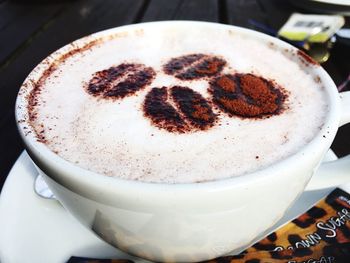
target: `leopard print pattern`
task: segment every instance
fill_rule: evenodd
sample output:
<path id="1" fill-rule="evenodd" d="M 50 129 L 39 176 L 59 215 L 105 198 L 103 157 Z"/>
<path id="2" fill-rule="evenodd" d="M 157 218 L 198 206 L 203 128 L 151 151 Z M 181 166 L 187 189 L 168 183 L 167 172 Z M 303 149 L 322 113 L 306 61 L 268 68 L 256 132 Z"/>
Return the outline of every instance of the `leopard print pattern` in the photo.
<path id="1" fill-rule="evenodd" d="M 309 262 L 310 259 L 319 259 L 325 256 L 338 260 L 333 262 L 350 262 L 350 195 L 346 192 L 340 189 L 336 189 L 324 199 L 320 201 L 316 205 L 300 216 L 269 235 L 240 254 L 241 255 L 222 257 L 206 262 L 215 263 L 223 262 L 242 263 L 293 262 Z"/>

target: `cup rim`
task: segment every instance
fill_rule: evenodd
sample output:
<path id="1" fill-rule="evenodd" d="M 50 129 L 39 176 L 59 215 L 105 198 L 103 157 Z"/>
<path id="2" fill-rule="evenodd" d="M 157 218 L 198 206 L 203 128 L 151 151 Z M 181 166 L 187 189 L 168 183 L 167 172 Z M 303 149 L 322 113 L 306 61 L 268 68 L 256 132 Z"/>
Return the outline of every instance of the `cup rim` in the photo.
<path id="1" fill-rule="evenodd" d="M 21 87 L 16 100 L 15 115 L 19 132 L 31 157 L 41 170 L 47 171 L 48 176 L 57 182 L 70 188 L 70 184 L 81 183 L 85 186 L 72 188 L 76 191 L 83 191 L 82 187 L 94 188 L 98 185 L 109 191 L 113 191 L 113 187 L 126 188 L 134 187 L 140 191 L 186 191 L 195 189 L 199 190 L 216 191 L 217 189 L 228 188 L 259 179 L 265 179 L 276 173 L 275 170 L 279 171 L 291 163 L 295 164 L 302 160 L 306 154 L 316 153 L 317 149 L 325 151 L 329 148 L 335 136 L 338 127 L 340 116 L 339 94 L 333 81 L 326 71 L 320 66 L 314 66 L 311 70 L 320 76 L 329 100 L 329 108 L 323 125 L 319 132 L 314 136 L 312 140 L 295 153 L 275 162 L 267 167 L 243 175 L 210 181 L 189 183 L 154 183 L 123 179 L 116 177 L 112 178 L 77 166 L 70 162 L 65 160 L 58 155 L 52 152 L 45 144 L 38 141 L 34 130 L 30 125 L 27 108 L 28 106 L 28 96 L 41 76 L 43 72 L 62 56 L 75 48 L 79 48 L 97 39 L 127 30 L 132 30 L 140 28 L 145 28 L 178 24 L 182 24 L 196 26 L 208 26 L 224 28 L 243 34 L 249 35 L 262 40 L 274 43 L 281 48 L 293 49 L 296 53 L 299 50 L 289 44 L 278 39 L 256 31 L 240 27 L 211 22 L 193 21 L 162 21 L 134 24 L 117 27 L 101 31 L 76 40 L 66 45 L 54 52 L 37 65 L 27 77 Z M 55 175 L 49 171 L 55 170 Z M 322 137 L 327 133 L 327 138 Z M 70 171 L 68 176 L 66 171 Z"/>

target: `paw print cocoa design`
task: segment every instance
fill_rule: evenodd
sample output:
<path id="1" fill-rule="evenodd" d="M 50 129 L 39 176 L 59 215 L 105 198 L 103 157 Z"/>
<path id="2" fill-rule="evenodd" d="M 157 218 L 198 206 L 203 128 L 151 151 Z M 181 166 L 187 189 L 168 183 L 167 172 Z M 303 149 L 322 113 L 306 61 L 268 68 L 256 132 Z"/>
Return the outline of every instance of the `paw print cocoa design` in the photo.
<path id="1" fill-rule="evenodd" d="M 170 132 L 177 132 L 182 133 L 197 130 L 204 130 L 212 127 L 217 119 L 217 115 L 213 113 L 212 108 L 208 101 L 199 93 L 187 87 L 179 86 L 175 86 L 170 88 L 165 87 L 159 88 L 153 88 L 146 96 L 143 108 L 146 117 L 148 117 L 154 125 L 161 129 L 164 129 Z"/>
<path id="2" fill-rule="evenodd" d="M 229 74 L 216 77 L 210 84 L 209 92 L 213 98 L 213 103 L 219 107 L 223 111 L 227 113 L 231 116 L 237 116 L 252 118 L 260 118 L 270 116 L 279 112 L 282 108 L 282 104 L 286 97 L 278 86 L 273 82 L 252 74 L 236 74 L 232 75 Z"/>
<path id="3" fill-rule="evenodd" d="M 192 55 L 187 55 L 171 59 L 168 63 L 163 66 L 164 72 L 169 75 L 173 75 L 177 78 L 184 80 L 189 80 L 200 79 L 200 78 L 213 76 L 221 72 L 224 66 L 226 65 L 226 61 L 220 58 L 215 56 L 211 56 L 203 54 L 190 54 Z"/>
<path id="4" fill-rule="evenodd" d="M 151 67 L 147 67 L 141 64 L 120 64 L 120 65 L 103 70 L 95 73 L 92 78 L 89 82 L 87 86 L 87 91 L 92 95 L 101 97 L 106 98 L 123 98 L 134 94 L 139 90 L 143 89 L 151 83 L 155 76 L 155 71 Z"/>

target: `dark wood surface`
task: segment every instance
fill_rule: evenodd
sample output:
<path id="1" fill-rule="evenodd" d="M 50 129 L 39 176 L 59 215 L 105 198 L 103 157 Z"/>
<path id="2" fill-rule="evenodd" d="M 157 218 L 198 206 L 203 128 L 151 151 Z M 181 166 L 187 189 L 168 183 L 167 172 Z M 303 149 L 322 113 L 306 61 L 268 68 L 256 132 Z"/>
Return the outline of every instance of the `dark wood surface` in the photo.
<path id="1" fill-rule="evenodd" d="M 278 30 L 293 12 L 308 13 L 308 11 L 292 5 L 291 2 L 272 0 L 170 0 L 90 0 L 68 1 L 20 1 L 0 0 L 0 141 L 0 190 L 9 171 L 23 149 L 16 127 L 14 116 L 14 104 L 19 87 L 30 71 L 43 59 L 53 51 L 70 42 L 85 35 L 101 30 L 127 24 L 159 20 L 195 20 L 210 21 L 240 26 L 254 29 L 249 22 L 249 19 L 253 19 L 274 29 Z M 330 60 L 323 65 L 338 86 L 350 72 L 350 46 L 340 43 L 336 43 L 332 51 Z M 350 124 L 340 128 L 332 148 L 339 157 L 350 153 Z M 350 20 L 346 18 L 346 27 L 350 26 Z"/>

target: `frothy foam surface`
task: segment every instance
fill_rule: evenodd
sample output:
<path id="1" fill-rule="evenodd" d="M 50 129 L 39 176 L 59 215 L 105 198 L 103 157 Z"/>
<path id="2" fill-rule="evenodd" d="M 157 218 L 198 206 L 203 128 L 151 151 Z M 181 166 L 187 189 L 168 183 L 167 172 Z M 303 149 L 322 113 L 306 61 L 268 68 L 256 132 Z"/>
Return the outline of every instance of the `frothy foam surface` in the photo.
<path id="1" fill-rule="evenodd" d="M 322 125 L 327 109 L 327 101 L 321 84 L 308 68 L 317 66 L 296 62 L 304 59 L 291 51 L 279 49 L 274 45 L 252 38 L 247 35 L 221 28 L 205 27 L 201 30 L 184 25 L 168 26 L 155 29 L 149 28 L 122 33 L 92 46 L 88 49 L 66 57 L 47 77 L 40 85 L 39 90 L 34 95 L 36 104 L 30 107 L 32 118 L 31 123 L 39 137 L 47 146 L 63 158 L 84 168 L 109 176 L 152 182 L 182 183 L 208 181 L 242 175 L 265 167 L 294 153 L 312 139 Z M 223 58 L 226 62 L 219 74 L 228 76 L 251 73 L 278 84 L 288 95 L 282 106 L 283 110 L 278 114 L 262 118 L 244 118 L 228 114 L 212 103 L 212 96 L 209 83 L 216 77 L 209 74 L 199 79 L 181 79 L 164 71 L 164 65 L 174 58 L 190 54 L 203 54 Z M 212 104 L 210 113 L 213 119 L 209 126 L 201 127 L 184 132 L 172 132 L 155 125 L 144 113 L 145 99 L 152 89 L 165 87 L 169 90 L 179 86 L 178 90 L 188 90 L 180 87 L 190 88 L 196 101 L 206 100 Z M 87 90 L 87 86 L 96 73 L 123 64 L 151 68 L 155 74 L 145 81 L 146 85 L 118 98 L 106 98 L 100 95 L 96 96 Z M 122 76 L 122 80 L 128 79 L 130 74 Z M 177 107 L 171 100 L 168 105 Z"/>

